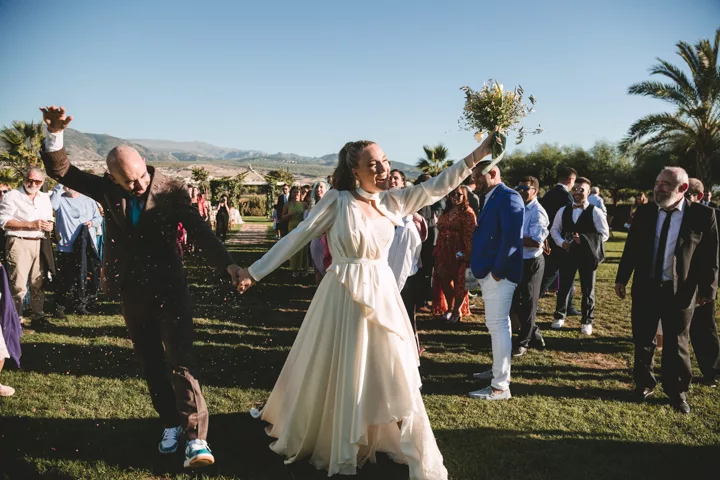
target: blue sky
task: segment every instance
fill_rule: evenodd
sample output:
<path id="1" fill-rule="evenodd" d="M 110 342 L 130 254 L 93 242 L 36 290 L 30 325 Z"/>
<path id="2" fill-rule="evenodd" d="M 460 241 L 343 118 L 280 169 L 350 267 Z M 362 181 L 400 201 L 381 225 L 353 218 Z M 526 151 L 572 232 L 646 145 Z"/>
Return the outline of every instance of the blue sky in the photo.
<path id="1" fill-rule="evenodd" d="M 422 144 L 446 143 L 453 159 L 467 155 L 476 145 L 471 133 L 459 130 L 457 121 L 463 105 L 462 84 L 479 88 L 487 78 L 497 78 L 507 87 L 518 84 L 538 98 L 537 112 L 527 118 L 527 126 L 543 125 L 544 134 L 525 140 L 525 150 L 540 141 L 589 147 L 597 140 L 620 140 L 632 122 L 644 114 L 668 108 L 660 102 L 627 96 L 627 87 L 648 78 L 647 71 L 657 56 L 679 64 L 674 43 L 711 37 L 720 25 L 720 4 L 717 0 L 549 1 L 482 2 L 476 1 L 365 1 L 361 2 L 217 1 L 41 1 L 0 0 L 0 124 L 40 118 L 39 105 L 62 104 L 76 117 L 72 126 L 83 131 L 129 138 L 156 138 L 183 141 L 197 140 L 230 147 L 320 155 L 338 151 L 347 140 L 375 139 L 393 161 L 414 162 L 422 153 Z"/>

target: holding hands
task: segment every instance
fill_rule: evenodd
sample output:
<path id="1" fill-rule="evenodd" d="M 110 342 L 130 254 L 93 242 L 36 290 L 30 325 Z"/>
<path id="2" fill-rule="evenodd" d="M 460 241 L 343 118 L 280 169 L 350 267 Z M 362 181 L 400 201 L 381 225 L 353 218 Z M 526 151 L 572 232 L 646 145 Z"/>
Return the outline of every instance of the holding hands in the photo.
<path id="1" fill-rule="evenodd" d="M 227 267 L 227 271 L 231 276 L 233 285 L 237 288 L 238 293 L 242 294 L 253 285 L 256 283 L 255 281 L 249 273 L 247 269 L 242 268 L 234 264 Z"/>
<path id="2" fill-rule="evenodd" d="M 247 269 L 241 269 L 238 275 L 238 282 L 235 284 L 239 293 L 242 294 L 246 291 L 256 283 L 252 277 Z"/>

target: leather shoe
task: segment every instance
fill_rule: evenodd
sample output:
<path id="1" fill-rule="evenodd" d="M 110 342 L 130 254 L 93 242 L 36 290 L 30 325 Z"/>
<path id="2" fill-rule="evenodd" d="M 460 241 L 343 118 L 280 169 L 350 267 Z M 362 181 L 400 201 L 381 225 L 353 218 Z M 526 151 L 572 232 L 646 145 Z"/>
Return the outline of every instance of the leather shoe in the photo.
<path id="1" fill-rule="evenodd" d="M 641 403 L 648 399 L 651 396 L 655 393 L 655 390 L 650 388 L 643 388 L 641 389 L 639 388 L 634 391 L 634 394 L 637 400 Z"/>
<path id="2" fill-rule="evenodd" d="M 673 408 L 680 413 L 685 414 L 689 414 L 691 410 L 689 404 L 684 399 L 673 404 Z"/>
<path id="3" fill-rule="evenodd" d="M 717 388 L 718 386 L 718 382 L 716 378 L 714 377 L 703 377 L 700 381 L 699 383 L 703 385 L 707 386 L 711 388 Z"/>

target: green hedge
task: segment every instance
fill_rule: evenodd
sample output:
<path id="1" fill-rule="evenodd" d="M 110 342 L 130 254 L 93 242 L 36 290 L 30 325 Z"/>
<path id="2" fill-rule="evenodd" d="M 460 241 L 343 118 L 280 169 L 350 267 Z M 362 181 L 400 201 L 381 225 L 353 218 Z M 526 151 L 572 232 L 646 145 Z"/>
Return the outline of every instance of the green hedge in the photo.
<path id="1" fill-rule="evenodd" d="M 267 203 L 265 195 L 242 195 L 238 201 L 238 208 L 242 216 L 259 216 L 263 217 L 267 216 Z"/>

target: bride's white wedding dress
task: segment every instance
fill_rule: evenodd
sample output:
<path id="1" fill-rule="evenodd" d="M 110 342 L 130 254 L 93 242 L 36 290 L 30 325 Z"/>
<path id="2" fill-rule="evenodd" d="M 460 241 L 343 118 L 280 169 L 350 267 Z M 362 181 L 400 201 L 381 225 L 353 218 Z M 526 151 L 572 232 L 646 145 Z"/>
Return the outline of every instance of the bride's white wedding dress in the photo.
<path id="1" fill-rule="evenodd" d="M 333 262 L 318 288 L 280 375 L 263 410 L 252 414 L 270 423 L 266 433 L 277 440 L 270 445 L 273 451 L 286 456 L 288 463 L 309 456 L 311 463 L 329 474 L 352 474 L 367 460 L 374 461 L 376 452 L 386 452 L 397 462 L 409 464 L 410 479 L 447 480 L 447 473 L 433 434 L 420 392 L 419 357 L 412 328 L 387 259 L 394 232 L 403 217 L 439 200 L 455 188 L 472 171 L 461 161 L 435 178 L 416 186 L 388 191 L 375 196 L 377 207 L 386 216 L 368 220 L 351 192 L 330 190 L 313 209 L 308 218 L 250 267 L 249 272 L 257 281 L 269 274 L 312 239 L 326 232 Z"/>

